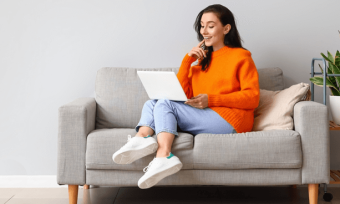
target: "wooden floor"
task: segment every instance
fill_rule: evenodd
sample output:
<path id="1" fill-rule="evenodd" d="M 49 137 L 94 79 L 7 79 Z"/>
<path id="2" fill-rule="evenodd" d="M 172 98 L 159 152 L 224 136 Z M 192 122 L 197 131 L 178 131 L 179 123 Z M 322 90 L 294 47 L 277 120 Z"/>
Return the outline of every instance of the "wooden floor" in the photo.
<path id="1" fill-rule="evenodd" d="M 156 187 L 142 190 L 137 187 L 124 187 L 120 188 L 112 187 L 99 187 L 91 186 L 90 189 L 84 189 L 81 186 L 78 191 L 78 204 L 159 204 L 216 204 L 220 204 L 224 203 L 233 204 L 309 204 L 308 191 L 308 187 L 297 186 L 297 188 L 292 188 L 289 186 L 268 186 L 264 187 L 260 186 L 253 187 L 229 186 L 225 187 L 221 186 L 195 187 Z M 65 188 L 0 188 L 0 204 L 4 203 L 9 204 L 69 204 L 68 195 L 68 189 L 65 185 Z M 334 194 L 331 202 L 323 201 L 323 184 L 319 189 L 318 204 L 340 204 L 340 188 L 328 185 L 327 192 Z"/>

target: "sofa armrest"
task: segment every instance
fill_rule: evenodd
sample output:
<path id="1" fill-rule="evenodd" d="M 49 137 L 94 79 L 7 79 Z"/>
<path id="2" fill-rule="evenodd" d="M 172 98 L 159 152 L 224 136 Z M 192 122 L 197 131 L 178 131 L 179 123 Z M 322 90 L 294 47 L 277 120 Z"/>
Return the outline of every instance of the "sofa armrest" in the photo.
<path id="1" fill-rule="evenodd" d="M 330 176 L 330 141 L 329 128 L 328 109 L 326 105 L 312 101 L 301 101 L 296 103 L 294 107 L 294 123 L 295 131 L 299 132 L 301 139 L 303 159 L 302 169 L 302 184 L 325 183 L 329 184 Z"/>
<path id="2" fill-rule="evenodd" d="M 58 108 L 58 150 L 57 157 L 57 183 L 61 185 L 67 184 L 74 185 L 82 185 L 86 184 L 86 168 L 85 164 L 86 142 L 88 134 L 95 129 L 96 103 L 94 98 L 87 97 L 85 98 L 79 98 Z"/>

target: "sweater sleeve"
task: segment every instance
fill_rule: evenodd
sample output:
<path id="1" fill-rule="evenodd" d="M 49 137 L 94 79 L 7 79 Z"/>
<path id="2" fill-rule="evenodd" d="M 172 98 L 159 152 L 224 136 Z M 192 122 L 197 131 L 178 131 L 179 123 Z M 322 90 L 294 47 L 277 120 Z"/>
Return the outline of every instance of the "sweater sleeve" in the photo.
<path id="1" fill-rule="evenodd" d="M 239 62 L 239 68 L 237 72 L 238 78 L 240 82 L 240 91 L 236 91 L 231 93 L 225 94 L 208 94 L 208 107 L 212 107 L 216 106 L 221 107 L 221 106 L 228 107 L 243 109 L 253 109 L 257 108 L 259 104 L 260 96 L 259 79 L 257 70 L 253 60 L 250 55 Z"/>
<path id="2" fill-rule="evenodd" d="M 190 57 L 187 52 L 182 61 L 181 65 L 177 74 L 177 77 L 188 99 L 192 98 L 193 94 L 192 86 L 191 82 L 191 78 L 188 77 L 190 68 L 192 63 L 197 60 L 193 57 Z"/>

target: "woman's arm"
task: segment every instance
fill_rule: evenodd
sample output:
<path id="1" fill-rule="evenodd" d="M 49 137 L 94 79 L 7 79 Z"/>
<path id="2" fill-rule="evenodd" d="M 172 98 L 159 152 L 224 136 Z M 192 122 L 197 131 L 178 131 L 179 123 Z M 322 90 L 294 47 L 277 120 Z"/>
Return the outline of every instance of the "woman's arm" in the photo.
<path id="1" fill-rule="evenodd" d="M 187 53 L 183 58 L 182 63 L 177 74 L 177 77 L 188 99 L 192 98 L 193 94 L 192 86 L 191 82 L 191 78 L 188 77 L 190 71 L 191 65 L 196 60 L 194 57 L 190 57 Z"/>
<path id="2" fill-rule="evenodd" d="M 249 56 L 240 61 L 240 66 L 237 73 L 240 81 L 240 86 L 241 90 L 227 94 L 208 94 L 208 107 L 215 107 L 215 106 L 219 107 L 223 106 L 224 107 L 229 107 L 243 109 L 253 109 L 257 108 L 259 104 L 260 96 L 259 79 L 257 70 L 253 59 Z"/>

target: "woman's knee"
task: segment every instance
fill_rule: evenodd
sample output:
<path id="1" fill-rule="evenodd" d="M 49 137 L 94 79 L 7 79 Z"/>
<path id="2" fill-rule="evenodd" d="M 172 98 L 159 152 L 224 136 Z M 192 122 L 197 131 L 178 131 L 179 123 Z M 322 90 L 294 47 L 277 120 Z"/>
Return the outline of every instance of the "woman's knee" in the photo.
<path id="1" fill-rule="evenodd" d="M 154 107 L 157 102 L 157 99 L 151 99 L 147 100 L 144 104 L 144 106 L 153 107 Z"/>
<path id="2" fill-rule="evenodd" d="M 165 106 L 163 105 L 170 107 L 172 106 L 170 105 L 171 101 L 170 100 L 165 98 L 166 99 L 158 99 L 156 105 L 155 103 L 155 108 L 159 106 Z"/>

